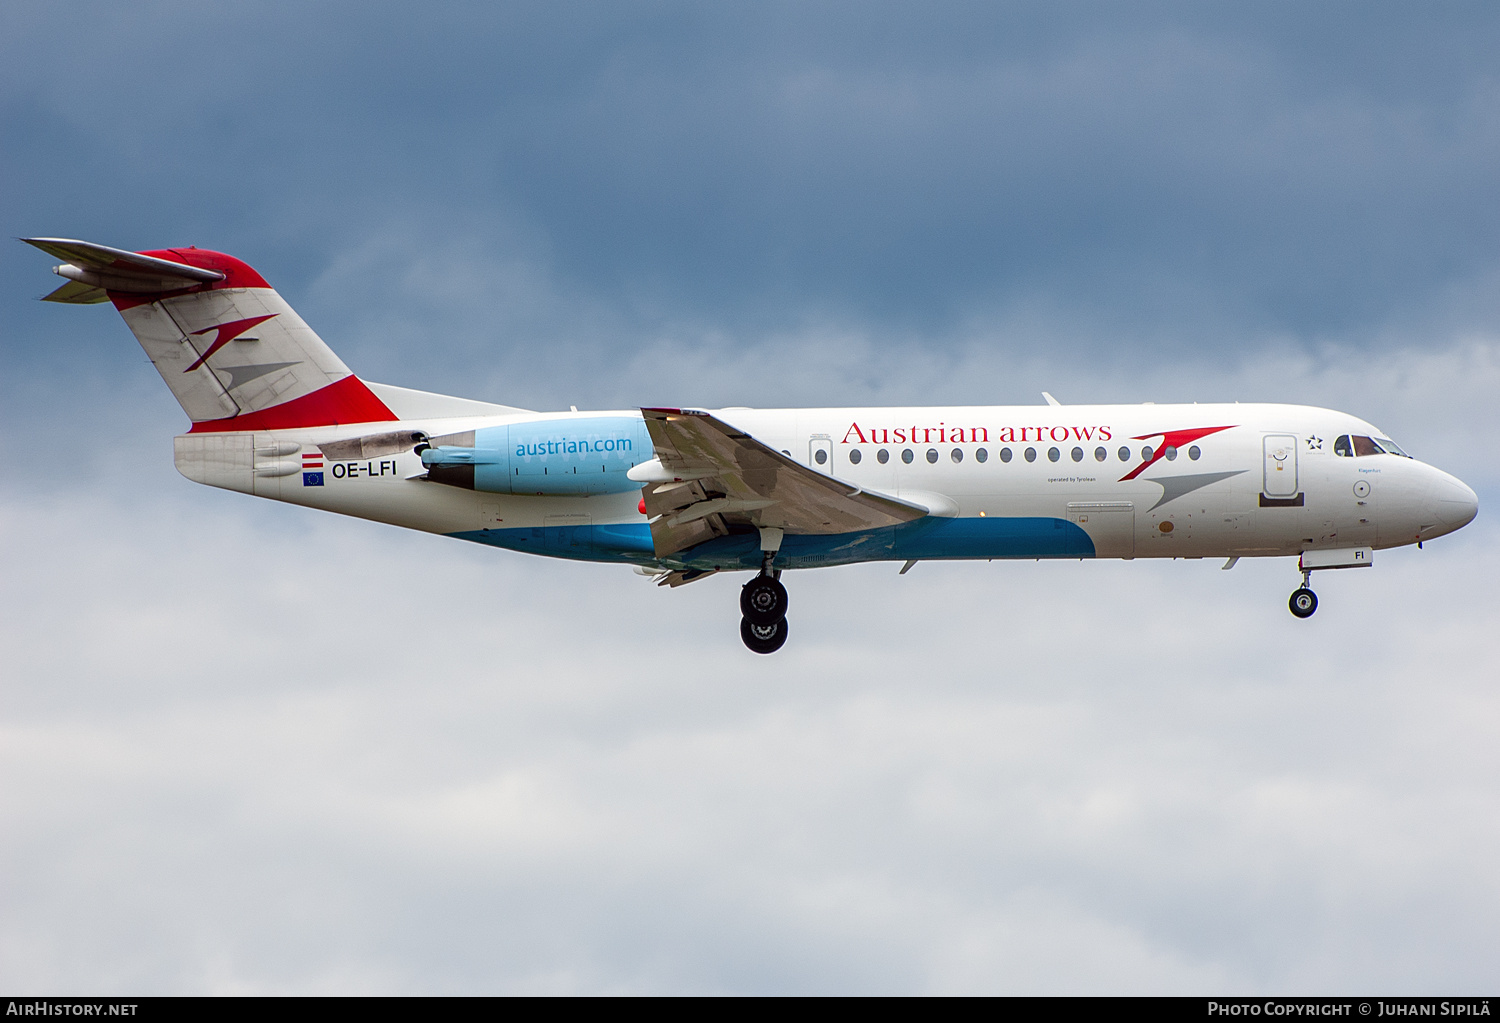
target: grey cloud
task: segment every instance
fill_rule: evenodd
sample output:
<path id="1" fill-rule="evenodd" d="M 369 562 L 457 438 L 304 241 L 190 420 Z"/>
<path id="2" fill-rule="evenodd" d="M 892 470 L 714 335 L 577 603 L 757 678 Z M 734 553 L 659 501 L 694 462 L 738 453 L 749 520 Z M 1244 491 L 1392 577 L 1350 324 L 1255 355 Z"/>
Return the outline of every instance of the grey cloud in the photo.
<path id="1" fill-rule="evenodd" d="M 0 639 L 6 652 L 0 871 L 13 882 L 0 975 L 68 990 L 99 983 L 143 991 L 1277 991 L 1312 986 L 1471 990 L 1487 976 L 1496 896 L 1490 682 L 1491 528 L 1481 522 L 1424 550 L 1383 553 L 1374 569 L 1318 580 L 1325 606 L 1311 623 L 1292 623 L 1283 606 L 1296 574 L 1286 562 L 1245 562 L 1228 574 L 1212 562 L 925 565 L 902 577 L 890 565 L 798 574 L 795 643 L 773 665 L 735 646 L 732 580 L 664 592 L 622 569 L 546 562 L 192 487 L 132 434 L 108 444 L 99 469 L 7 492 Z M 1481 345 L 1360 376 L 1292 354 L 1221 379 L 1162 374 L 1165 388 L 1281 387 L 1413 414 L 1411 446 L 1441 446 L 1461 475 L 1482 467 L 1471 438 L 1492 429 L 1493 350 Z M 838 359 L 812 367 L 830 380 Z"/>
<path id="2" fill-rule="evenodd" d="M 0 712 L 0 977 L 24 989 L 183 991 L 1473 991 L 1489 985 L 1496 936 L 1494 563 L 1489 511 L 1463 533 L 1318 582 L 1324 606 L 1310 623 L 1289 620 L 1290 563 L 924 565 L 900 578 L 889 565 L 798 574 L 792 644 L 772 661 L 740 650 L 728 578 L 665 594 L 623 570 L 536 561 L 192 487 L 172 471 L 170 438 L 184 423 L 153 371 L 111 311 L 46 308 L 46 261 L 16 243 L 0 247 L 1 455 Z M 135 247 L 194 242 L 253 262 L 364 376 L 535 407 L 1039 402 L 1043 387 L 1066 401 L 1298 401 L 1355 412 L 1497 500 L 1494 177 L 1496 17 L 1489 6 L 1211 9 L 1194 5 L 650 8 L 483 5 L 440 8 L 154 5 L 88 7 L 79 18 L 13 4 L 0 40 L 0 171 L 14 235 L 57 232 Z"/>
<path id="3" fill-rule="evenodd" d="M 165 234 L 252 252 L 283 280 L 305 280 L 384 229 L 390 213 L 443 225 L 437 237 L 413 231 L 412 261 L 449 249 L 495 248 L 497 223 L 525 228 L 499 259 L 547 263 L 567 301 L 602 302 L 646 326 L 666 308 L 741 335 L 784 331 L 811 315 L 900 328 L 941 349 L 967 318 L 1044 304 L 1092 311 L 1115 331 L 1088 339 L 1089 352 L 1148 337 L 1180 354 L 1198 334 L 1220 355 L 1247 329 L 1377 346 L 1386 320 L 1495 269 L 1489 182 L 1495 178 L 1495 18 L 1482 5 L 1431 18 L 1339 6 L 1256 17 L 1165 4 L 1122 19 L 1101 8 L 1003 14 L 972 6 L 910 12 L 799 5 L 770 12 L 456 7 L 428 14 L 273 7 L 249 24 L 227 12 L 161 7 L 162 20 L 111 13 L 92 32 L 30 16 L 11 40 L 6 177 L 27 195 L 26 218 L 73 222 L 82 194 L 121 243 L 147 245 Z M 146 75 L 164 64 L 201 87 L 151 91 Z M 127 84 L 106 92 L 41 84 L 87 74 Z"/>
<path id="4" fill-rule="evenodd" d="M 1495 918 L 1493 725 L 1483 556 L 1494 540 L 1487 530 L 1321 583 L 1325 606 L 1308 630 L 1289 625 L 1282 601 L 1295 576 L 1284 563 L 1205 564 L 925 565 L 901 578 L 888 565 L 798 577 L 797 644 L 775 665 L 734 648 L 731 581 L 666 594 L 623 570 L 544 563 L 359 523 L 301 518 L 246 501 L 228 505 L 184 486 L 148 510 L 102 505 L 133 545 L 85 529 L 92 513 L 6 504 L 7 533 L 33 541 L 8 552 L 3 625 L 7 662 L 2 860 L 8 883 L 6 979 L 69 991 L 97 982 L 145 991 L 1273 991 L 1304 987 L 1470 990 L 1486 976 Z M 672 656 L 640 644 L 669 620 Z"/>

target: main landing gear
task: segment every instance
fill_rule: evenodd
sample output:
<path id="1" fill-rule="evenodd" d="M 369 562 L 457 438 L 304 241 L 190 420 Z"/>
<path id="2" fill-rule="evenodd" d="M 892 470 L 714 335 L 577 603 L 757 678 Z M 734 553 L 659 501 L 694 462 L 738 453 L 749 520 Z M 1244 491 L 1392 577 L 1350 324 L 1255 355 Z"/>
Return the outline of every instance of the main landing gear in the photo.
<path id="1" fill-rule="evenodd" d="M 1292 614 L 1301 620 L 1311 617 L 1317 609 L 1318 601 L 1316 594 L 1310 589 L 1310 571 L 1304 569 L 1302 585 L 1292 593 L 1289 599 L 1289 608 Z"/>
<path id="2" fill-rule="evenodd" d="M 741 637 L 748 649 L 759 654 L 769 654 L 779 650 L 785 644 L 788 634 L 786 615 L 788 604 L 787 592 L 779 580 L 780 572 L 771 567 L 782 540 L 782 529 L 762 528 L 760 532 L 762 551 L 762 565 L 759 573 L 744 585 L 740 597 L 740 607 L 742 612 Z"/>

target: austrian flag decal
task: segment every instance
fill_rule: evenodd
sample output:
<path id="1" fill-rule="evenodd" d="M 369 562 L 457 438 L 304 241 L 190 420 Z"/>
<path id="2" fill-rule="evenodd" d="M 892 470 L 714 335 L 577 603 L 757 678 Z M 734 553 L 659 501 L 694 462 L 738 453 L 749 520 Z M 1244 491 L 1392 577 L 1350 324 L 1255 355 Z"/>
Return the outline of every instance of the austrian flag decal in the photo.
<path id="1" fill-rule="evenodd" d="M 324 487 L 324 461 L 322 453 L 318 453 L 302 454 L 302 478 L 304 487 L 313 486 Z"/>

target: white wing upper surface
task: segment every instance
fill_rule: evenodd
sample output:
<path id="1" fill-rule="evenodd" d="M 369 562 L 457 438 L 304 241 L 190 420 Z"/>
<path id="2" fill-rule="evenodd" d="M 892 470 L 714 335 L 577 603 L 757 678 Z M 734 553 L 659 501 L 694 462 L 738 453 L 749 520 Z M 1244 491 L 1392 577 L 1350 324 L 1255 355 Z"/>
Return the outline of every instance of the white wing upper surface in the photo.
<path id="1" fill-rule="evenodd" d="M 641 409 L 657 456 L 669 481 L 648 483 L 643 490 L 656 554 L 660 558 L 732 531 L 733 525 L 779 528 L 790 534 L 834 534 L 894 526 L 927 515 L 925 509 L 882 495 L 871 493 L 807 467 L 704 411 L 677 409 Z"/>

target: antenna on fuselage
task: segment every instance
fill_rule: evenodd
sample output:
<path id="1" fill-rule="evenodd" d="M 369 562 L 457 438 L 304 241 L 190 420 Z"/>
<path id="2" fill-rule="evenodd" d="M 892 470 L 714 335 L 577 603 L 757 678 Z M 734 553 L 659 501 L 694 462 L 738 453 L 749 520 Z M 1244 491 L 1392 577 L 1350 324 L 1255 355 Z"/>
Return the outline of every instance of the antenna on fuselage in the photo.
<path id="1" fill-rule="evenodd" d="M 1047 391 L 1043 391 L 1042 394 L 1048 405 L 1053 406 L 1060 406 L 1063 404 L 1060 402 Z"/>

